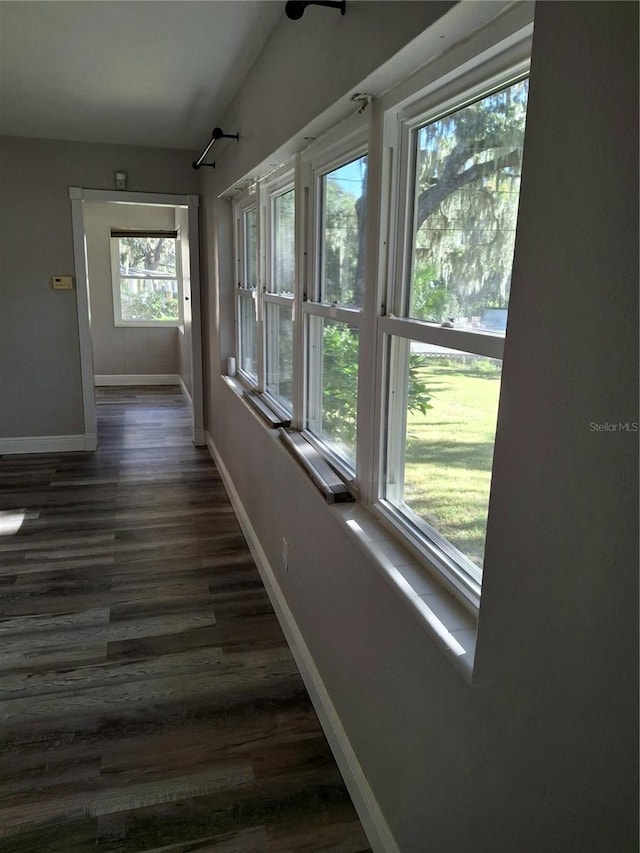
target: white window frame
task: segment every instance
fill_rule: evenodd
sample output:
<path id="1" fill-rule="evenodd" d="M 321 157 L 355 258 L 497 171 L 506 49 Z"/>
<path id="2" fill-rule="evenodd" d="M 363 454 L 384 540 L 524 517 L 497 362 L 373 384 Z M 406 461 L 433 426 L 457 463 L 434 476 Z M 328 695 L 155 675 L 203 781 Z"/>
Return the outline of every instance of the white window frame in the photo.
<path id="1" fill-rule="evenodd" d="M 481 584 L 477 568 L 434 529 L 428 537 L 391 504 L 385 496 L 386 464 L 395 464 L 400 440 L 404 441 L 401 418 L 394 421 L 399 438 L 387 435 L 388 396 L 393 390 L 406 411 L 406 378 L 403 365 L 411 341 L 433 344 L 494 359 L 503 358 L 504 334 L 449 328 L 404 316 L 413 231 L 413 203 L 412 160 L 408 155 L 412 135 L 420 127 L 526 76 L 529 67 L 533 26 L 531 8 L 519 3 L 375 99 L 362 114 L 353 115 L 296 154 L 294 178 L 290 164 L 263 179 L 256 197 L 256 187 L 236 198 L 233 205 L 236 264 L 243 262 L 242 211 L 254 205 L 258 207 L 259 277 L 256 298 L 259 367 L 257 383 L 238 370 L 241 382 L 257 391 L 262 399 L 271 402 L 264 392 L 265 339 L 264 306 L 270 303 L 291 305 L 291 298 L 272 293 L 271 199 L 288 188 L 295 188 L 295 291 L 293 299 L 293 388 L 292 425 L 321 454 L 388 530 L 392 528 L 421 564 L 476 614 L 479 605 Z M 367 241 L 364 303 L 359 309 L 320 302 L 320 237 L 321 219 L 319 184 L 322 176 L 366 153 L 367 157 Z M 359 328 L 356 466 L 350 465 L 313 431 L 310 400 L 322 393 L 321 364 L 308 327 L 314 318 L 346 322 Z M 236 296 L 237 353 L 240 357 L 239 300 Z M 242 279 L 236 270 L 236 284 Z"/>
<path id="2" fill-rule="evenodd" d="M 358 464 L 358 448 L 356 443 L 356 459 L 353 465 L 313 429 L 322 402 L 322 364 L 319 354 L 322 350 L 321 342 L 316 341 L 311 318 L 315 317 L 349 324 L 359 329 L 359 354 L 362 354 L 362 342 L 364 305 L 359 309 L 321 303 L 321 283 L 320 279 L 321 257 L 320 232 L 322 220 L 320 183 L 323 177 L 339 167 L 368 154 L 368 115 L 358 115 L 346 121 L 332 134 L 309 147 L 301 157 L 301 193 L 306 200 L 304 237 L 305 241 L 304 294 L 301 300 L 301 320 L 304 358 L 303 363 L 302 432 L 306 439 L 324 455 L 345 480 L 357 489 L 356 473 Z M 369 191 L 367 191 L 367 203 L 369 206 Z M 369 168 L 366 178 L 369 184 Z"/>
<path id="3" fill-rule="evenodd" d="M 119 236 L 113 236 L 109 230 L 110 248 L 113 310 L 115 327 L 144 328 L 177 328 L 184 324 L 183 285 L 179 236 L 173 230 L 165 235 L 158 229 L 149 229 L 147 233 L 149 237 L 163 236 L 170 237 L 175 241 L 176 276 L 154 271 L 154 275 L 121 275 L 120 268 L 119 241 L 127 229 L 113 229 L 119 232 Z M 177 281 L 178 287 L 177 299 L 178 303 L 178 318 L 174 320 L 144 320 L 140 319 L 130 320 L 122 318 L 121 285 L 122 279 L 157 280 Z M 131 229 L 133 235 L 142 235 L 147 229 Z"/>
<path id="4" fill-rule="evenodd" d="M 297 237 L 297 225 L 298 193 L 295 186 L 295 175 L 291 166 L 287 164 L 269 177 L 260 187 L 261 230 L 263 235 L 263 247 L 264 281 L 260 293 L 262 325 L 262 340 L 260 344 L 262 355 L 262 370 L 258 384 L 268 404 L 291 416 L 294 410 L 297 363 L 297 353 L 296 340 L 298 324 L 296 315 L 299 299 L 297 239 L 294 238 L 294 291 L 290 296 L 274 292 L 276 284 L 274 275 L 275 247 L 274 207 L 277 198 L 291 191 L 294 192 L 296 215 L 294 233 Z M 271 334 L 268 327 L 267 308 L 269 304 L 291 309 L 293 327 L 292 336 L 293 344 L 292 367 L 292 402 L 272 393 L 267 386 L 266 376 L 267 364 L 273 360 L 278 348 L 277 335 Z"/>
<path id="5" fill-rule="evenodd" d="M 412 549 L 421 555 L 455 595 L 474 610 L 479 607 L 482 571 L 436 530 L 425 523 L 417 525 L 388 499 L 386 489 L 387 471 L 400 468 L 400 456 L 404 454 L 403 420 L 406 416 L 407 361 L 405 348 L 413 341 L 440 346 L 493 359 L 503 360 L 504 334 L 447 328 L 406 316 L 407 310 L 413 236 L 414 172 L 413 141 L 419 128 L 527 76 L 530 60 L 530 32 L 529 28 L 490 56 L 480 55 L 453 74 L 446 74 L 421 89 L 417 87 L 407 96 L 402 92 L 395 102 L 393 96 L 381 105 L 384 114 L 383 155 L 385 165 L 382 210 L 398 210 L 398 217 L 388 216 L 384 253 L 380 254 L 379 281 L 381 300 L 388 308 L 376 320 L 376 438 L 377 456 L 373 479 L 373 510 L 399 533 Z M 391 394 L 396 413 L 395 419 L 388 416 Z"/>
<path id="6" fill-rule="evenodd" d="M 235 294 L 236 336 L 237 374 L 250 388 L 257 388 L 261 374 L 261 339 L 259 305 L 259 294 L 263 277 L 260 260 L 262 242 L 261 237 L 261 221 L 259 199 L 256 188 L 252 187 L 234 201 L 233 208 L 235 258 L 234 270 Z M 242 324 L 241 320 L 243 304 L 250 305 L 256 316 L 256 376 L 252 375 L 242 367 L 244 348 L 242 338 Z M 245 215 L 255 209 L 257 217 L 256 242 L 256 288 L 248 287 L 247 274 Z"/>

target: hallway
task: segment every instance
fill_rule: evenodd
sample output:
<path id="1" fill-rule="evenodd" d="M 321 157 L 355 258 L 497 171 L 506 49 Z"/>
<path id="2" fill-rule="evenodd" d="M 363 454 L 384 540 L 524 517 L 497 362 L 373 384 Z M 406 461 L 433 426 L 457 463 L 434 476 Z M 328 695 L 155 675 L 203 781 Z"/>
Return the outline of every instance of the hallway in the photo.
<path id="1" fill-rule="evenodd" d="M 97 395 L 99 446 L 97 453 L 0 457 L 0 851 L 141 851 L 241 853 L 323 851 L 364 853 L 369 847 L 209 452 L 190 443 L 190 413 L 179 391 L 169 388 L 104 388 Z"/>

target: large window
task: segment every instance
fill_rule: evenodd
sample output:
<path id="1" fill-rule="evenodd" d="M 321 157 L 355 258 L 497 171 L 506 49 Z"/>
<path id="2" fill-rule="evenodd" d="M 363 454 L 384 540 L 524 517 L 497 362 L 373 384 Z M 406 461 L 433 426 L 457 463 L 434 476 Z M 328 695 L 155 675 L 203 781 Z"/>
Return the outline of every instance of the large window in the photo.
<path id="1" fill-rule="evenodd" d="M 296 257 L 295 250 L 296 204 L 291 171 L 285 171 L 258 188 L 240 195 L 234 205 L 234 215 L 237 281 L 236 315 L 238 371 L 243 381 L 275 410 L 288 418 L 293 410 L 294 386 L 294 352 Z"/>
<path id="2" fill-rule="evenodd" d="M 356 149 L 357 153 L 338 155 L 333 151 L 310 160 L 311 174 L 310 236 L 313 249 L 309 266 L 307 297 L 303 306 L 306 322 L 306 403 L 304 425 L 309 435 L 351 479 L 355 475 L 357 448 L 358 381 L 359 345 L 365 282 L 365 245 L 367 198 L 367 155 Z"/>
<path id="3" fill-rule="evenodd" d="M 515 241 L 527 102 L 529 34 L 523 29 L 518 39 L 464 67 L 458 76 L 449 72 L 434 80 L 429 66 L 416 73 L 424 88 L 403 85 L 380 100 L 377 120 L 370 122 L 371 111 L 351 118 L 296 156 L 296 162 L 263 181 L 257 194 L 242 196 L 235 201 L 238 266 L 237 328 L 240 376 L 273 411 L 288 412 L 304 454 L 319 452 L 358 497 L 403 537 L 466 603 L 478 606 L 484 561 L 495 438 Z"/>
<path id="4" fill-rule="evenodd" d="M 119 231 L 111 229 L 111 250 L 114 314 L 115 326 L 178 326 L 182 321 L 182 297 L 181 278 L 177 245 L 177 231 Z"/>
<path id="5" fill-rule="evenodd" d="M 451 569 L 453 581 L 473 593 L 479 592 L 483 562 L 503 350 L 515 239 L 528 86 L 524 79 L 479 98 L 432 121 L 410 120 L 404 128 L 406 218 L 399 242 L 397 272 L 390 295 L 397 317 L 382 322 L 387 381 L 384 463 L 381 494 L 383 508 L 410 537 L 422 543 Z"/>
<path id="6" fill-rule="evenodd" d="M 258 265 L 258 210 L 255 196 L 250 196 L 236 209 L 235 226 L 235 236 L 237 247 L 237 332 L 238 370 L 252 385 L 258 382 L 258 330 L 257 315 Z"/>
<path id="7" fill-rule="evenodd" d="M 265 375 L 264 388 L 267 394 L 290 413 L 293 406 L 293 349 L 295 266 L 295 191 L 285 183 L 286 189 L 280 188 L 267 190 L 264 208 L 266 213 L 269 230 L 270 261 L 267 273 L 267 286 L 263 297 L 265 341 Z"/>

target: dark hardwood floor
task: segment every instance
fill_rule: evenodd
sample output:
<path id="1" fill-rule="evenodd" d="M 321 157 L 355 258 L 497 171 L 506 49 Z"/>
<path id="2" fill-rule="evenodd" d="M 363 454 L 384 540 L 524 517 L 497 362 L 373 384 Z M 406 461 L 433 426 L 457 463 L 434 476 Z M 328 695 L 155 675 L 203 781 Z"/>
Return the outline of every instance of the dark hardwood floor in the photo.
<path id="1" fill-rule="evenodd" d="M 98 452 L 0 457 L 0 850 L 72 853 L 89 850 L 242 853 L 324 851 L 359 853 L 370 850 L 208 450 L 193 447 L 189 438 L 189 412 L 177 389 L 119 389 L 98 392 L 99 444 Z"/>

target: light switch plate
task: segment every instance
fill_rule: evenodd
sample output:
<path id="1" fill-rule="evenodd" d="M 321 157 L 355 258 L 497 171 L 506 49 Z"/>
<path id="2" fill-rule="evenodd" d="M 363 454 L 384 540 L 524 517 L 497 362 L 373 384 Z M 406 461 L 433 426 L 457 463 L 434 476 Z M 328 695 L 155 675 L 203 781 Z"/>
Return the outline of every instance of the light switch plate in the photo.
<path id="1" fill-rule="evenodd" d="M 52 276 L 52 285 L 53 289 L 60 290 L 73 290 L 73 276 Z"/>

